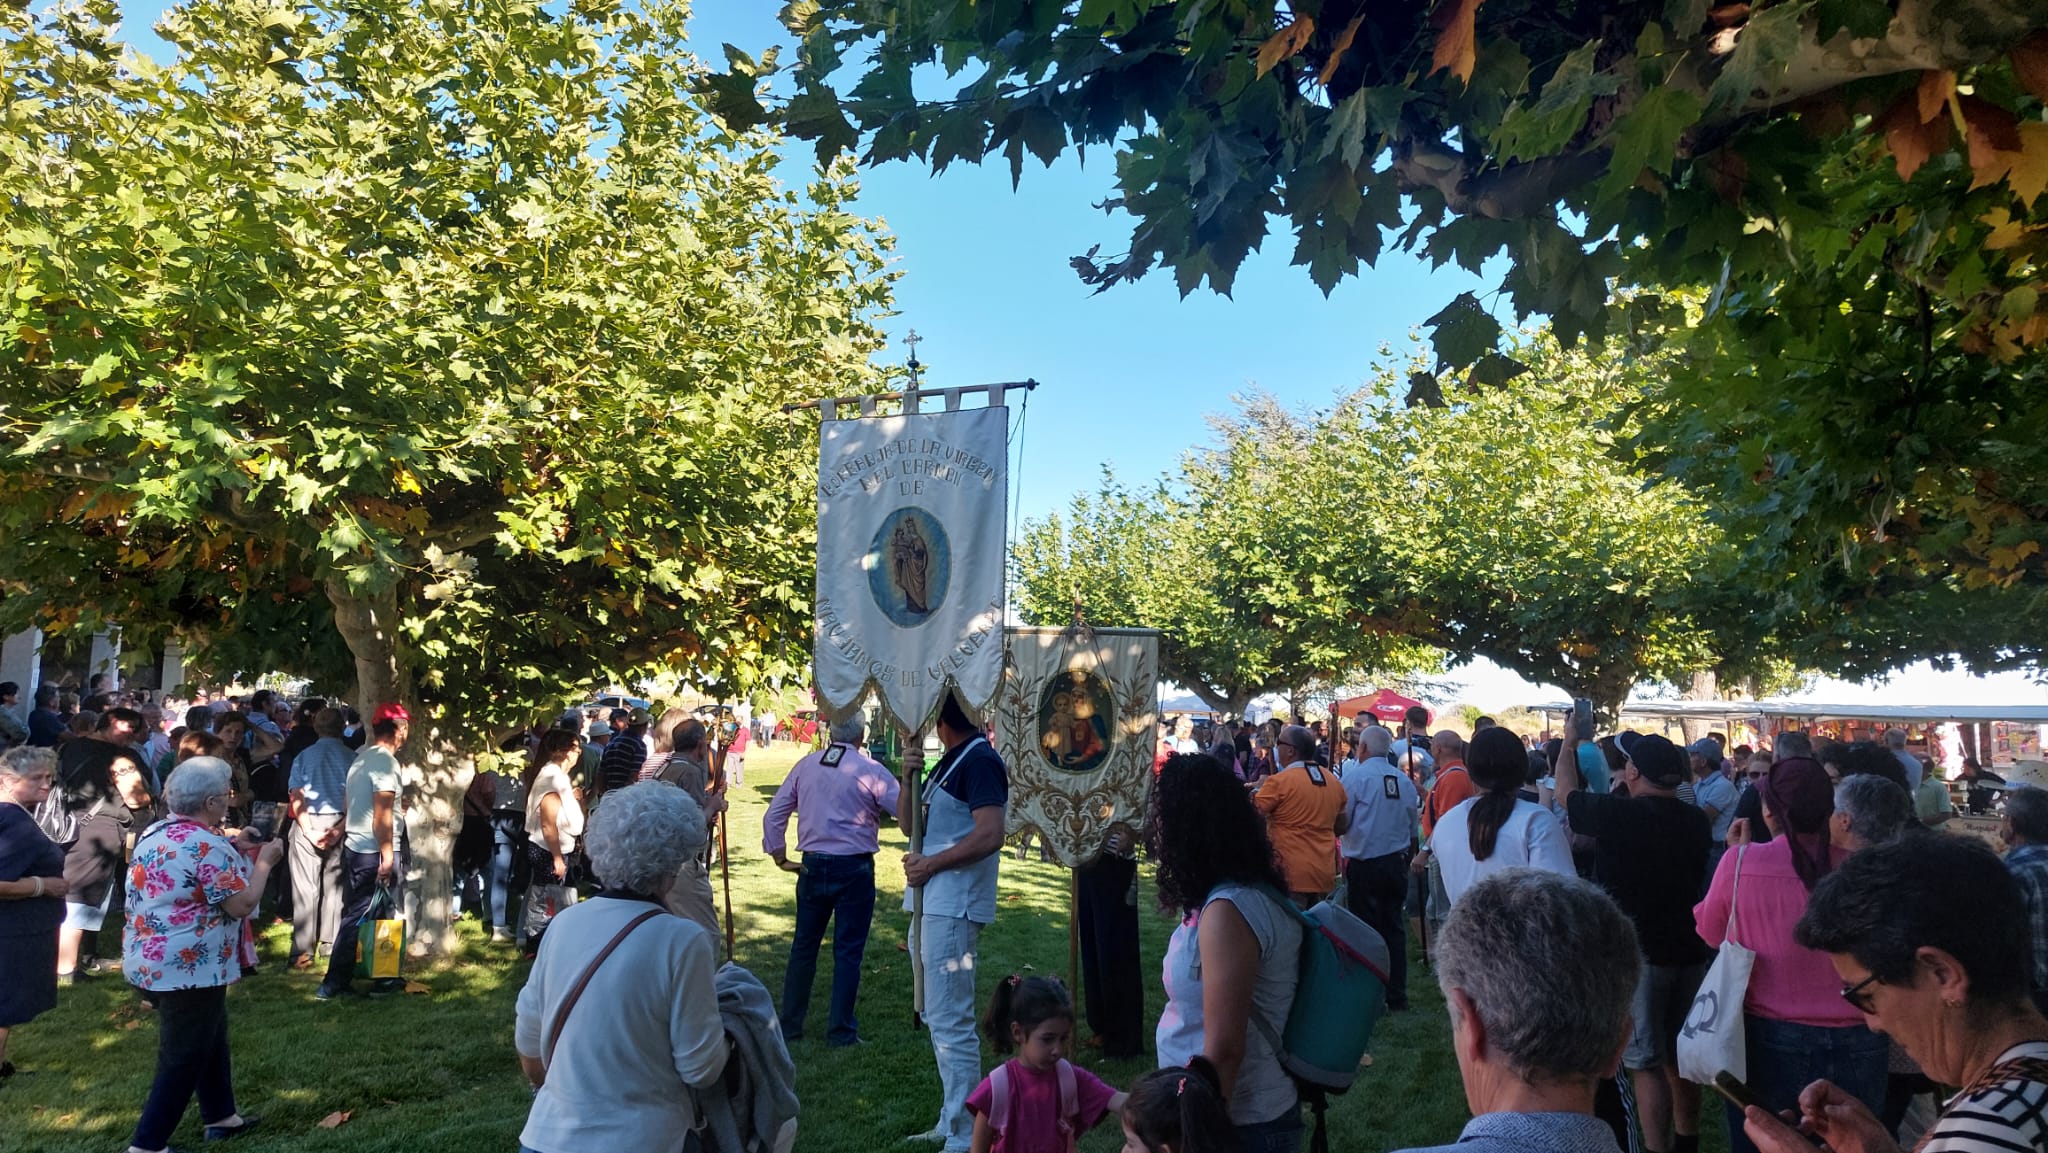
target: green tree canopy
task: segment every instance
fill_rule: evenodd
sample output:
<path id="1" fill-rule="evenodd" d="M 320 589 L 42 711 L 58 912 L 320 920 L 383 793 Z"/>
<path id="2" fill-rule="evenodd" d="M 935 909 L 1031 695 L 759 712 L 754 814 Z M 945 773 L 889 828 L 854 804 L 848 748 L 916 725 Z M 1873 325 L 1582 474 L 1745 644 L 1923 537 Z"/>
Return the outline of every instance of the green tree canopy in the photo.
<path id="1" fill-rule="evenodd" d="M 131 635 L 185 635 L 210 667 L 302 671 L 364 705 L 397 698 L 425 708 L 429 744 L 516 728 L 587 688 L 659 663 L 735 689 L 803 668 L 811 585 L 814 440 L 778 409 L 799 397 L 873 389 L 874 323 L 889 301 L 883 237 L 846 208 L 855 188 L 843 163 L 794 190 L 778 182 L 774 136 L 722 130 L 693 93 L 704 72 L 685 49 L 683 6 L 368 1 L 276 7 L 253 0 L 193 0 L 159 25 L 178 58 L 162 68 L 116 47 L 111 2 L 0 15 L 0 203 L 6 204 L 0 275 L 9 316 L 0 333 L 0 531 L 9 542 L 0 627 L 118 624 Z"/>
<path id="2" fill-rule="evenodd" d="M 1297 414 L 1260 395 L 1216 423 L 1217 443 L 1189 454 L 1176 476 L 1140 492 L 1111 480 L 1061 514 L 1027 526 L 1018 546 L 1019 610 L 1036 623 L 1063 620 L 1076 601 L 1096 623 L 1162 628 L 1161 670 L 1220 707 L 1237 708 L 1254 696 L 1367 671 L 1412 672 L 1435 662 L 1486 657 L 1535 681 L 1559 684 L 1612 716 L 1639 680 L 1687 681 L 1696 671 L 1775 690 L 1801 662 L 1768 624 L 1768 593 L 1746 573 L 1699 501 L 1622 462 L 1645 367 L 1611 352 L 1567 351 L 1541 334 L 1516 344 L 1515 386 L 1460 394 L 1447 404 L 1423 361 L 1384 365 L 1371 383 L 1318 414 Z M 1402 394 L 1426 394 L 1432 402 L 1403 407 Z"/>
<path id="3" fill-rule="evenodd" d="M 1784 574 L 1831 568 L 1829 579 L 1788 583 L 1799 612 L 1836 611 L 1841 602 L 1896 621 L 1923 644 L 1996 660 L 1998 647 L 1958 621 L 2041 619 L 2048 580 L 2048 326 L 2040 264 L 2048 241 L 2048 16 L 2025 0 L 1795 0 L 1714 6 L 1703 0 L 1564 5 L 1537 0 L 1024 0 L 988 5 L 791 0 L 783 19 L 801 45 L 790 97 L 771 113 L 826 154 L 857 146 L 869 162 L 912 157 L 935 167 L 1002 156 L 1020 176 L 1026 160 L 1094 146 L 1115 153 L 1117 187 L 1106 206 L 1131 218 L 1128 246 L 1075 259 L 1084 280 L 1103 288 L 1164 268 L 1185 293 L 1205 283 L 1221 292 L 1276 225 L 1293 233 L 1293 258 L 1326 290 L 1396 248 L 1477 271 L 1504 256 L 1501 292 L 1519 317 L 1548 316 L 1562 341 L 1621 334 L 1669 341 L 1679 354 L 1645 406 L 1644 445 L 1662 451 L 1664 472 L 1702 491 L 1755 567 Z M 1442 363 L 1483 378 L 1502 327 L 1479 299 L 1468 295 L 1429 320 Z M 718 111 L 734 124 L 770 117 L 748 76 L 715 82 Z M 1678 308 L 1672 294 L 1697 294 L 1705 309 Z"/>
<path id="4" fill-rule="evenodd" d="M 1013 558 L 1013 604 L 1028 623 L 1050 625 L 1068 622 L 1076 610 L 1096 625 L 1158 628 L 1161 677 L 1189 688 L 1218 710 L 1239 714 L 1259 695 L 1296 690 L 1316 680 L 1339 682 L 1374 674 L 1407 675 L 1439 665 L 1435 653 L 1404 638 L 1345 623 L 1363 612 L 1349 604 L 1352 588 L 1304 560 L 1331 545 L 1331 529 L 1344 522 L 1339 509 L 1320 498 L 1332 490 L 1333 445 L 1265 397 L 1256 397 L 1235 415 L 1215 418 L 1216 444 L 1187 454 L 1177 476 L 1135 491 L 1107 473 L 1096 493 L 1077 495 L 1066 511 L 1023 526 Z"/>

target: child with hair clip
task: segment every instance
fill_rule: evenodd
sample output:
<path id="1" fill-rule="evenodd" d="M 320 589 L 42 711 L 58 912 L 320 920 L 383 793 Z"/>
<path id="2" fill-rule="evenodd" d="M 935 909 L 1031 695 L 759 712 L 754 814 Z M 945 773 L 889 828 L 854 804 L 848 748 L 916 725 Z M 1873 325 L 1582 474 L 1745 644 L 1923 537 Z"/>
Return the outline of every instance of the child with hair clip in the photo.
<path id="1" fill-rule="evenodd" d="M 1218 1075 L 1208 1059 L 1196 1056 L 1186 1068 L 1166 1068 L 1144 1075 L 1128 1094 L 1120 1114 L 1125 1141 L 1122 1153 L 1237 1153 L 1241 1148 L 1225 1102 L 1218 1089 Z"/>
<path id="2" fill-rule="evenodd" d="M 1075 1153 L 1079 1136 L 1097 1124 L 1109 1111 L 1121 1109 L 1127 1096 L 1064 1059 L 1073 1042 L 1075 1015 L 1071 996 L 1062 982 L 1048 977 L 1021 978 L 1013 973 L 1000 981 L 980 1027 L 998 1055 L 1017 1054 L 996 1068 L 968 1097 L 965 1105 L 975 1116 L 971 1153 Z"/>

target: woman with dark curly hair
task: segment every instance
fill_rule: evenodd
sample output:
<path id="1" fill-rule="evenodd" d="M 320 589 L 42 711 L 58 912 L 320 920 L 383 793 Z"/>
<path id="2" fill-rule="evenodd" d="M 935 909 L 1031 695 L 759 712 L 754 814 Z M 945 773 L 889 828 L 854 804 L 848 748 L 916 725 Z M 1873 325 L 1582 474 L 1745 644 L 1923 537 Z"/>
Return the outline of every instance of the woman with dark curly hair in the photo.
<path id="1" fill-rule="evenodd" d="M 1262 820 L 1233 772 L 1206 754 L 1170 756 L 1162 768 L 1153 795 L 1150 835 L 1161 908 L 1182 918 L 1168 946 L 1162 973 L 1167 999 L 1155 1036 L 1162 1066 L 1185 1066 L 1200 1056 L 1212 1063 L 1245 1153 L 1293 1153 L 1300 1148 L 1304 1131 L 1296 1089 L 1263 1031 L 1253 1026 L 1254 1014 L 1277 1030 L 1285 1025 L 1297 985 L 1302 929 L 1286 902 L 1282 876 Z"/>

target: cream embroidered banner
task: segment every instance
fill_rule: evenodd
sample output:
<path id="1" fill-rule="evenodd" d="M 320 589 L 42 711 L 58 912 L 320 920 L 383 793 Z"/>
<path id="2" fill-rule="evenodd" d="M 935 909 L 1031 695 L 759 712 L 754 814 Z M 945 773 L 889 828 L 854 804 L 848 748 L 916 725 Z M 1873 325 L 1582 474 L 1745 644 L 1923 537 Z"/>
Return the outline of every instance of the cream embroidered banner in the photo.
<path id="1" fill-rule="evenodd" d="M 962 411 L 825 421 L 821 428 L 818 510 L 819 537 L 813 663 L 821 710 L 838 718 L 852 711 L 872 687 L 884 711 L 904 728 L 920 729 L 948 683 L 956 684 L 969 710 L 983 713 L 1000 685 L 1006 544 L 1007 407 L 989 407 Z"/>
<path id="2" fill-rule="evenodd" d="M 1118 825 L 1141 828 L 1155 745 L 1158 633 L 1153 630 L 1013 628 L 1005 630 L 1007 655 L 1002 689 L 994 705 L 996 745 L 1009 771 L 1011 790 L 1006 829 L 1039 833 L 1064 866 L 1078 866 L 1098 854 L 1109 831 Z"/>

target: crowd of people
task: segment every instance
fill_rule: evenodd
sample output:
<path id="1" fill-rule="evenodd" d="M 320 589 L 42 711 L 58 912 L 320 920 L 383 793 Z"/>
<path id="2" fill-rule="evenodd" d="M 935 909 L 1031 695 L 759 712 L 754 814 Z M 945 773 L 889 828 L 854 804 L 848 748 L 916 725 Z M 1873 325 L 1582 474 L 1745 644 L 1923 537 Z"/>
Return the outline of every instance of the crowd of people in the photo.
<path id="1" fill-rule="evenodd" d="M 1336 893 L 1390 943 L 1389 1009 L 1406 1007 L 1405 937 L 1416 934 L 1453 1010 L 1454 1044 L 1475 1114 L 1483 1098 L 1560 1100 L 1605 1124 L 1598 1136 L 1580 1120 L 1476 1118 L 1460 1146 L 1689 1152 L 1698 1148 L 1703 1086 L 1679 1074 L 1678 1048 L 1720 945 L 1734 940 L 1755 956 L 1739 1011 L 1746 1084 L 1725 1108 L 1735 1150 L 1791 1148 L 1781 1116 L 1800 1116 L 1804 1132 L 1843 1135 L 1830 1148 L 1890 1149 L 1909 1136 L 1912 1100 L 1939 1087 L 1965 1087 L 1934 1123 L 1921 1149 L 2040 1149 L 2048 1142 L 2048 963 L 2048 792 L 2002 790 L 2004 861 L 1976 838 L 1928 831 L 1953 811 L 1945 786 L 1895 729 L 1880 742 L 1817 743 L 1805 732 L 1785 731 L 1762 753 L 1707 736 L 1682 748 L 1661 735 L 1625 732 L 1598 739 L 1579 717 L 1567 737 L 1527 741 L 1482 717 L 1470 739 L 1450 729 L 1427 735 L 1427 712 L 1412 709 L 1398 734 L 1362 717 L 1333 744 L 1320 725 L 1218 725 L 1205 735 L 1180 722 L 1159 737 L 1154 843 L 1162 901 L 1185 918 L 1168 955 L 1160 1059 L 1219 1058 L 1245 1149 L 1296 1148 L 1299 1121 L 1285 1077 L 1270 1077 L 1250 1094 L 1230 1074 L 1243 1065 L 1275 1071 L 1258 1035 L 1243 1038 L 1239 1021 L 1206 1021 L 1197 1047 L 1180 1007 L 1211 1000 L 1199 977 L 1220 952 L 1241 982 L 1229 1003 L 1257 1014 L 1262 994 L 1283 1005 L 1289 923 L 1270 907 L 1280 893 L 1305 908 Z M 1538 1033 L 1589 1044 L 1571 1053 L 1513 1051 Z M 1968 808 L 1990 805 L 1975 764 L 1963 782 Z M 1872 888 L 1903 904 L 1895 926 L 1882 923 Z M 1174 829 L 1184 822 L 1198 834 L 1177 858 Z M 1930 1001 L 1923 994 L 1944 979 L 1956 995 Z M 1520 967 L 1484 976 L 1499 959 L 1520 957 Z M 1544 1019 L 1550 993 L 1570 994 Z M 1951 1015 L 1919 1020 L 1933 1003 Z M 1543 1070 L 1571 1076 L 1546 1086 Z"/>
<path id="2" fill-rule="evenodd" d="M 235 1137 L 259 1121 L 234 1105 L 225 988 L 260 969 L 254 930 L 265 916 L 291 924 L 289 968 L 324 971 L 315 1000 L 398 993 L 405 982 L 387 975 L 358 986 L 360 930 L 373 917 L 417 918 L 421 877 L 409 850 L 408 817 L 421 777 L 403 757 L 412 720 L 401 704 L 380 703 L 366 720 L 345 704 L 312 697 L 293 704 L 266 689 L 238 698 L 198 691 L 186 699 L 110 691 L 96 678 L 83 695 L 39 685 L 25 714 L 16 712 L 18 686 L 0 683 L 0 1083 L 16 1074 L 7 1056 L 7 1033 L 55 1007 L 60 987 L 116 972 L 134 987 L 159 1024 L 158 1070 L 130 1142 L 135 1153 L 159 1153 L 196 1095 L 207 1139 Z M 459 907 L 487 924 L 500 943 L 522 937 L 531 956 L 554 918 L 575 903 L 589 856 L 581 851 L 586 807 L 607 789 L 657 777 L 693 799 L 701 842 L 723 803 L 724 782 L 707 769 L 707 726 L 677 708 L 652 727 L 645 710 L 616 709 L 597 720 L 578 709 L 509 743 L 524 754 L 509 771 L 477 773 L 468 791 L 457 849 Z M 692 853 L 662 890 L 672 908 L 710 936 L 719 932 L 702 853 Z M 605 755 L 614 743 L 634 759 L 622 780 L 607 779 Z"/>
<path id="3" fill-rule="evenodd" d="M 1141 839 L 1113 834 L 1090 867 L 1133 877 L 1142 846 L 1162 910 L 1176 920 L 1160 973 L 1165 1005 L 1152 1031 L 1159 1069 L 1121 1091 L 1077 1066 L 1075 1001 L 1057 979 L 983 974 L 981 935 L 995 919 L 1010 780 L 986 732 L 948 695 L 934 724 L 942 751 L 914 798 L 924 836 L 902 863 L 941 1105 L 925 1140 L 951 1153 L 1054 1153 L 1114 1113 L 1132 1153 L 1296 1153 L 1305 1143 L 1303 1101 L 1278 1030 L 1302 995 L 1303 908 L 1338 899 L 1388 941 L 1387 1008 L 1409 1008 L 1408 939 L 1443 993 L 1470 1120 L 1455 1148 L 1691 1153 L 1698 1148 L 1704 1086 L 1680 1074 L 1681 1041 L 1716 950 L 1733 941 L 1755 956 L 1739 1007 L 1746 1084 L 1721 1087 L 1736 1150 L 1891 1150 L 1913 1142 L 1932 1153 L 2044 1148 L 2048 1130 L 2048 791 L 1983 791 L 2003 809 L 2004 859 L 1977 839 L 1931 829 L 1950 808 L 1898 742 L 1825 745 L 1787 731 L 1765 752 L 1633 732 L 1528 741 L 1496 724 L 1429 733 L 1426 713 L 1335 733 L 1307 724 L 1171 726 L 1161 734 Z M 534 1153 L 597 1149 L 723 1150 L 731 1134 L 796 1111 L 786 1043 L 805 1037 L 820 947 L 834 934 L 826 1045 L 863 1044 L 855 1008 L 874 911 L 881 825 L 902 813 L 903 783 L 866 753 L 861 720 L 845 720 L 780 783 L 763 824 L 762 852 L 795 877 L 797 917 L 779 999 L 719 961 L 722 925 L 709 882 L 723 846 L 716 835 L 744 744 L 683 710 L 620 709 L 594 723 L 579 710 L 520 734 L 468 786 L 457 848 L 460 906 L 534 957 L 517 1009 L 514 1047 L 536 1094 L 520 1143 Z M 60 985 L 115 966 L 156 1011 L 158 1068 L 131 1140 L 132 1153 L 160 1153 L 195 1096 L 208 1139 L 236 1137 L 260 1121 L 235 1100 L 225 988 L 258 968 L 251 927 L 265 909 L 292 921 L 290 967 L 325 967 L 319 1000 L 356 992 L 359 928 L 375 907 L 409 908 L 407 712 L 382 703 L 365 720 L 338 703 L 265 699 L 185 705 L 173 730 L 121 699 L 90 699 L 67 719 L 51 697 L 0 756 L 0 1083 L 8 1032 L 54 1007 Z M 1097 941 L 1135 962 L 1136 933 Z M 753 1118 L 731 1115 L 737 1078 Z M 984 1069 L 983 1038 L 1004 1061 Z M 1927 1109 L 1937 1087 L 1962 1090 Z"/>

